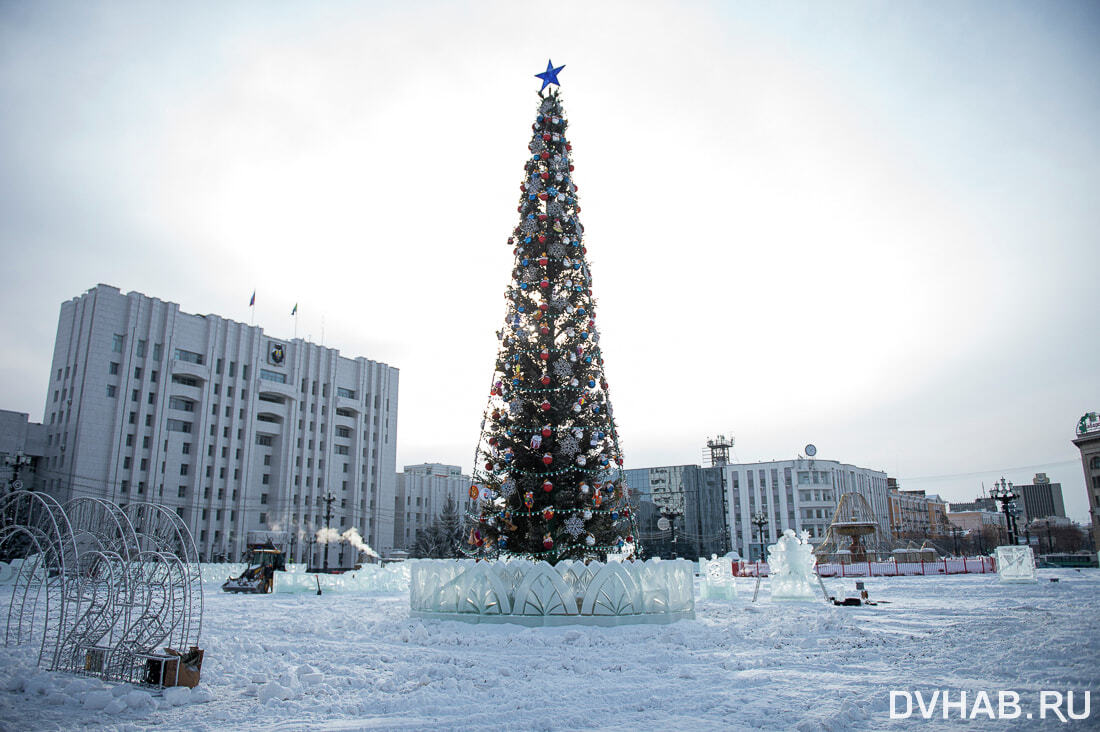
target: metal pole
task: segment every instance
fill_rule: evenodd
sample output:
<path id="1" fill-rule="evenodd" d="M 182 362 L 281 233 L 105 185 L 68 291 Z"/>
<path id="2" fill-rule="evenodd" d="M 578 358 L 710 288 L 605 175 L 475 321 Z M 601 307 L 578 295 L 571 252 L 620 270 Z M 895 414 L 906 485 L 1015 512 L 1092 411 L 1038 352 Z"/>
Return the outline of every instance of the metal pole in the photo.
<path id="1" fill-rule="evenodd" d="M 324 500 L 326 504 L 325 523 L 326 530 L 331 530 L 332 507 L 332 503 L 337 499 L 329 492 Z M 328 561 L 329 557 L 329 546 L 330 542 L 326 540 L 325 543 L 323 569 L 327 572 L 329 565 Z"/>

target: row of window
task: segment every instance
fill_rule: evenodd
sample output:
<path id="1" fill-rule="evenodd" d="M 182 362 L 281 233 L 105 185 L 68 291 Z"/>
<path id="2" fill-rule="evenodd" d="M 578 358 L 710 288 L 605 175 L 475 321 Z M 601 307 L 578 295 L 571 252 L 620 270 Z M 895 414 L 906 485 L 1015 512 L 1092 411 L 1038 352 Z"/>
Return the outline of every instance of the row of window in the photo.
<path id="1" fill-rule="evenodd" d="M 124 334 L 113 334 L 113 338 L 112 351 L 116 353 L 122 353 L 124 348 L 125 338 Z M 139 339 L 137 343 L 136 356 L 140 358 L 144 358 L 146 354 L 147 340 Z M 159 362 L 162 356 L 162 344 L 155 342 L 152 352 L 152 360 Z"/>

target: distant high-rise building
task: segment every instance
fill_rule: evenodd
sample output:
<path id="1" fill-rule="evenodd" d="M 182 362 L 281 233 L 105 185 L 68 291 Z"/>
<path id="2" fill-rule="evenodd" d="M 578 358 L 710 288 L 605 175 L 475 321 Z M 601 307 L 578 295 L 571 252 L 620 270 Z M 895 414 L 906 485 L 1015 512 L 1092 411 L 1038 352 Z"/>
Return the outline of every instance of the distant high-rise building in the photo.
<path id="1" fill-rule="evenodd" d="M 429 527 L 441 515 L 448 495 L 454 498 L 460 520 L 464 520 L 464 512 L 472 508 L 469 493 L 471 478 L 463 474 L 460 467 L 433 463 L 426 463 L 419 465 L 405 466 L 403 472 L 397 475 L 394 514 L 394 534 L 393 545 L 395 549 L 410 551 L 416 542 L 418 532 Z"/>
<path id="2" fill-rule="evenodd" d="M 1045 473 L 1036 473 L 1031 485 L 1015 485 L 1014 487 L 1020 496 L 1018 506 L 1021 511 L 1021 516 L 1017 519 L 1021 526 L 1028 521 L 1038 519 L 1052 517 L 1066 517 L 1061 487 L 1061 483 L 1052 483 Z"/>
<path id="3" fill-rule="evenodd" d="M 696 558 L 713 554 L 724 554 L 730 550 L 729 532 L 724 508 L 722 474 L 720 467 L 701 467 L 696 464 L 625 470 L 625 475 L 632 502 L 637 512 L 636 521 L 642 546 L 646 556 Z M 668 529 L 662 529 L 662 517 L 668 522 Z"/>
<path id="4" fill-rule="evenodd" d="M 62 501 L 79 496 L 104 497 L 119 503 L 151 501 L 173 508 L 190 528 L 202 559 L 240 559 L 247 544 L 271 538 L 288 544 L 294 558 L 300 561 L 311 547 L 315 564 L 323 551 L 311 539 L 325 524 L 325 497 L 333 495 L 331 528 L 342 532 L 353 527 L 380 553 L 392 547 L 398 393 L 398 369 L 368 359 L 342 357 L 339 351 L 298 339 L 274 338 L 261 328 L 216 316 L 181 313 L 179 305 L 101 284 L 61 306 L 44 415 L 46 442 L 42 475 L 46 489 Z M 336 563 L 346 565 L 354 560 L 347 545 L 341 543 Z"/>

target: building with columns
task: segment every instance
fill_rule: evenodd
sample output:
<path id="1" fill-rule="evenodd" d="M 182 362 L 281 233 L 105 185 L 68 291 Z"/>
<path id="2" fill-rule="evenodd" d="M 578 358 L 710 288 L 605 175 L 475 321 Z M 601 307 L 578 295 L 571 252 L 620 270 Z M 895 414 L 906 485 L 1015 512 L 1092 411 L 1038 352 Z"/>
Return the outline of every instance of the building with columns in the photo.
<path id="1" fill-rule="evenodd" d="M 762 558 L 765 545 L 775 542 L 785 529 L 805 530 L 814 544 L 822 542 L 843 493 L 852 492 L 862 495 L 870 505 L 884 537 L 890 536 L 890 511 L 886 473 L 831 460 L 797 459 L 776 461 L 716 464 L 709 467 L 686 465 L 625 470 L 632 503 L 638 512 L 639 534 L 645 551 L 689 557 L 691 553 L 706 555 L 731 549 L 747 560 Z M 759 534 L 751 519 L 759 512 L 764 516 L 763 536 Z M 662 517 L 669 519 L 670 529 L 661 532 L 655 523 Z"/>
<path id="2" fill-rule="evenodd" d="M 46 445 L 38 473 L 45 489 L 63 502 L 77 496 L 104 497 L 119 503 L 149 500 L 175 509 L 191 529 L 202 560 L 240 559 L 249 543 L 270 538 L 285 543 L 295 560 L 304 561 L 311 550 L 315 564 L 323 549 L 310 540 L 324 524 L 325 497 L 332 496 L 332 527 L 342 532 L 353 527 L 381 554 L 392 547 L 398 393 L 398 369 L 363 357 L 347 358 L 337 350 L 305 341 L 269 336 L 262 328 L 217 316 L 182 313 L 178 304 L 100 284 L 61 306 L 44 415 Z"/>
<path id="3" fill-rule="evenodd" d="M 716 468 L 725 471 L 725 483 L 728 493 L 728 516 L 734 548 L 742 557 L 753 560 L 763 557 L 763 547 L 778 540 L 785 528 L 808 532 L 811 543 L 818 544 L 823 540 L 843 494 L 852 492 L 863 496 L 871 508 L 882 536 L 891 536 L 889 499 L 885 472 L 829 460 L 799 458 L 790 460 L 732 464 Z M 764 515 L 763 537 L 758 534 L 751 518 L 759 512 Z"/>
<path id="4" fill-rule="evenodd" d="M 1089 508 L 1090 528 L 1094 547 L 1100 547 L 1100 414 L 1093 412 L 1086 414 L 1079 420 L 1073 444 L 1078 448 L 1081 459 Z"/>

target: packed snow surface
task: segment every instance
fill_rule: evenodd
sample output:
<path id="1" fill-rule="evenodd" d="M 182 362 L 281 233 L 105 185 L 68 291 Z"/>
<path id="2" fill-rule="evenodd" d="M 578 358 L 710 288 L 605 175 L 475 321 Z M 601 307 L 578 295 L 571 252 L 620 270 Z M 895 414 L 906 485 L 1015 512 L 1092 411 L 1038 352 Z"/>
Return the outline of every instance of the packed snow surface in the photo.
<path id="1" fill-rule="evenodd" d="M 322 595 L 231 595 L 208 590 L 204 598 L 202 683 L 194 690 L 149 691 L 35 668 L 35 648 L 0 649 L 0 729 L 88 729 L 475 730 L 798 730 L 802 732 L 891 729 L 1100 729 L 1100 698 L 1093 699 L 1090 719 L 1064 724 L 1054 717 L 1038 721 L 1038 692 L 1100 689 L 1100 570 L 1040 570 L 1037 585 L 1003 585 L 994 575 L 865 578 L 874 607 L 836 607 L 823 603 L 771 603 L 765 579 L 758 603 L 752 603 L 754 578 L 739 578 L 737 599 L 698 601 L 696 619 L 662 626 L 528 628 L 408 618 L 408 593 L 329 592 Z M 890 719 L 890 691 L 968 693 L 967 714 L 977 692 L 1016 691 L 1033 720 L 961 720 L 955 710 L 946 721 L 937 706 L 934 719 Z M 827 589 L 840 597 L 855 595 L 855 579 L 828 579 Z M 6 609 L 11 588 L 0 588 L 0 601 Z"/>

